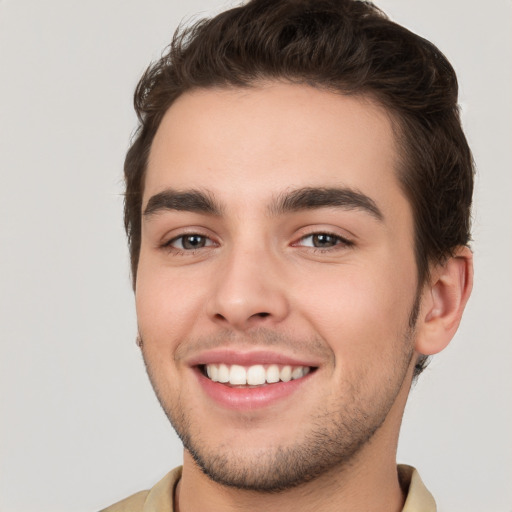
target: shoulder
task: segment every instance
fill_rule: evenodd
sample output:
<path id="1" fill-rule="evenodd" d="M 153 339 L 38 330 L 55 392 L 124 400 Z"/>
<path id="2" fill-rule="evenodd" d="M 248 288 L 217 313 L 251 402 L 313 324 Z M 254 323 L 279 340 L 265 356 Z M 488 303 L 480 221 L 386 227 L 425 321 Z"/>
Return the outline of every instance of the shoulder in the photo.
<path id="1" fill-rule="evenodd" d="M 435 512 L 437 511 L 435 500 L 424 484 L 419 474 L 415 468 L 405 465 L 398 465 L 398 472 L 400 483 L 406 497 L 406 500 L 402 512 Z"/>
<path id="2" fill-rule="evenodd" d="M 112 505 L 99 512 L 136 512 L 140 511 L 142 512 L 144 504 L 150 491 L 148 490 L 139 492 Z"/>
<path id="3" fill-rule="evenodd" d="M 168 512 L 172 512 L 173 508 L 173 500 L 174 490 L 181 476 L 182 471 L 182 467 L 177 467 L 164 476 L 155 486 L 148 490 L 138 492 L 100 511 L 101 512 L 144 512 L 149 511 Z"/>

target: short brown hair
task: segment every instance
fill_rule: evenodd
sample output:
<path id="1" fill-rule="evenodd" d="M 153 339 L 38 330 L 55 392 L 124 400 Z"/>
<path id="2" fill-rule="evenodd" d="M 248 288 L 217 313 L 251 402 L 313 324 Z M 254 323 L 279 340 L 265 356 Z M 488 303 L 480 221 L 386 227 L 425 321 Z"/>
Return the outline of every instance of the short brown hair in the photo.
<path id="1" fill-rule="evenodd" d="M 202 20 L 188 28 L 178 29 L 166 53 L 146 70 L 136 89 L 134 104 L 140 122 L 125 161 L 126 196 L 125 201 L 125 223 L 130 249 L 132 275 L 135 283 L 140 248 L 142 200 L 146 165 L 153 138 L 165 113 L 174 101 L 184 92 L 199 88 L 226 87 L 250 87 L 264 80 L 277 80 L 310 85 L 345 94 L 367 95 L 376 100 L 390 112 L 396 124 L 396 135 L 401 151 L 398 178 L 413 210 L 415 229 L 415 248 L 419 285 L 428 277 L 430 264 L 443 261 L 459 246 L 468 244 L 470 237 L 470 214 L 474 172 L 472 156 L 461 126 L 457 102 L 458 86 L 454 70 L 442 53 L 431 43 L 390 20 L 371 3 L 358 0 L 251 0 L 245 5 L 225 11 L 213 18 Z"/>

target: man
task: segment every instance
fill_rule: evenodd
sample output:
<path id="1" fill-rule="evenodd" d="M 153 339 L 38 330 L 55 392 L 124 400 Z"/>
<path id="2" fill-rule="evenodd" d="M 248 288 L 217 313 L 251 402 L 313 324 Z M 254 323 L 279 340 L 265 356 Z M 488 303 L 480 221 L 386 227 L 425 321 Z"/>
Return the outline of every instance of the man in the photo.
<path id="1" fill-rule="evenodd" d="M 472 255 L 468 248 L 473 169 L 471 154 L 458 119 L 456 77 L 451 66 L 435 46 L 390 21 L 372 5 L 352 0 L 254 0 L 177 34 L 167 54 L 147 70 L 136 91 L 135 103 L 141 124 L 126 159 L 126 226 L 129 238 L 139 330 L 138 341 L 154 391 L 184 445 L 184 463 L 151 488 L 110 507 L 107 511 L 329 511 L 434 512 L 435 502 L 412 467 L 396 465 L 396 451 L 401 420 L 411 383 L 421 372 L 430 356 L 444 349 L 456 331 L 472 286 Z"/>

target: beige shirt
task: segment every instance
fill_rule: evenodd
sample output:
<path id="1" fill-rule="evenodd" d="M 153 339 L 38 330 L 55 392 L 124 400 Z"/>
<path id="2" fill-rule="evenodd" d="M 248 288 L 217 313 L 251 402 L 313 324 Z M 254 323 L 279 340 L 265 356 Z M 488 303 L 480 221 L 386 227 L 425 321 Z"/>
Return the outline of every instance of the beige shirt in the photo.
<path id="1" fill-rule="evenodd" d="M 174 507 L 173 502 L 174 490 L 181 476 L 182 467 L 178 467 L 170 472 L 150 490 L 139 492 L 101 511 L 102 512 L 174 512 Z M 402 512 L 436 512 L 436 505 L 434 499 L 423 483 L 417 471 L 410 466 L 403 465 L 399 465 L 398 468 L 399 477 L 402 488 L 407 491 L 407 497 Z"/>

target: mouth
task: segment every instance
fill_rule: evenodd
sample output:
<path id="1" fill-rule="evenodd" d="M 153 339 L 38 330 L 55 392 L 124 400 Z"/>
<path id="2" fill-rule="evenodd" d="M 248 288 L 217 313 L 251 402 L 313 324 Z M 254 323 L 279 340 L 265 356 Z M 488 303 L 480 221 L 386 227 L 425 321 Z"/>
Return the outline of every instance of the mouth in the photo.
<path id="1" fill-rule="evenodd" d="M 203 376 L 213 382 L 223 384 L 229 387 L 245 388 L 264 387 L 280 383 L 286 383 L 294 380 L 298 380 L 315 371 L 316 367 L 297 365 L 295 366 L 289 365 L 267 364 L 269 365 L 258 364 L 247 366 L 235 364 L 219 363 L 221 364 L 209 364 L 199 365 L 198 367 Z"/>
<path id="2" fill-rule="evenodd" d="M 291 397 L 310 389 L 313 379 L 320 369 L 321 362 L 313 359 L 291 356 L 273 351 L 249 351 L 222 349 L 218 349 L 199 354 L 187 361 L 188 365 L 193 371 L 208 403 L 220 406 L 223 411 L 230 409 L 240 411 L 252 411 L 279 403 Z"/>

